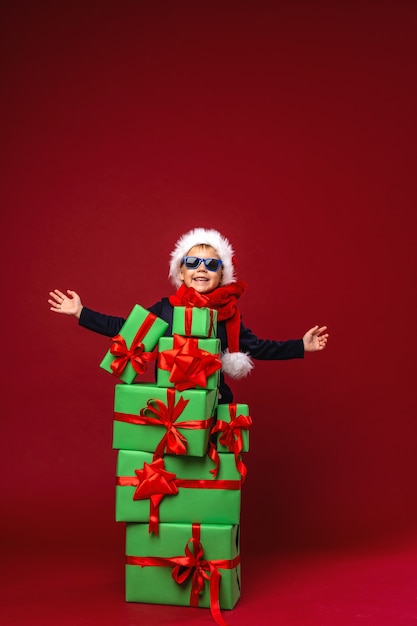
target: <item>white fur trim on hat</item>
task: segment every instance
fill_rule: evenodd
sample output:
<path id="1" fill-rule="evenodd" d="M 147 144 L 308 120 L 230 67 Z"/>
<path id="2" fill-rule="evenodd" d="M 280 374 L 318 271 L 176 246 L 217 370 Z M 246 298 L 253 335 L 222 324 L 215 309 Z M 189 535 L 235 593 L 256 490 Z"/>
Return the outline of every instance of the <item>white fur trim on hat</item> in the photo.
<path id="1" fill-rule="evenodd" d="M 228 239 L 223 236 L 217 231 L 213 229 L 196 228 L 181 236 L 177 242 L 171 256 L 169 276 L 175 287 L 179 287 L 181 283 L 179 276 L 179 272 L 183 259 L 193 247 L 203 244 L 208 245 L 215 249 L 222 261 L 223 266 L 222 281 L 222 285 L 226 285 L 236 281 L 233 263 L 234 250 Z"/>
<path id="2" fill-rule="evenodd" d="M 237 379 L 247 376 L 253 368 L 253 364 L 252 360 L 247 353 L 239 352 L 230 353 L 227 348 L 221 356 L 223 371 L 231 377 Z"/>

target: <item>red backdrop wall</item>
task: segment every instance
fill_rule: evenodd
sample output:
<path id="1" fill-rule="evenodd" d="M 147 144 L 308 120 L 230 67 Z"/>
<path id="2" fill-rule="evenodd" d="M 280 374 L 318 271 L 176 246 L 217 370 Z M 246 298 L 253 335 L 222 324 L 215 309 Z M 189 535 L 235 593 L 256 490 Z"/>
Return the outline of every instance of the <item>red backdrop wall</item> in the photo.
<path id="1" fill-rule="evenodd" d="M 194 226 L 216 227 L 231 239 L 237 254 L 239 274 L 250 286 L 240 305 L 246 324 L 262 338 L 298 338 L 313 324 L 328 324 L 331 335 L 327 351 L 292 362 L 259 362 L 249 380 L 234 385 L 236 400 L 250 405 L 253 422 L 242 515 L 246 551 L 255 544 L 267 520 L 273 520 L 275 548 L 323 546 L 409 534 L 416 526 L 417 433 L 415 381 L 416 357 L 415 202 L 416 11 L 407 3 L 313 3 L 184 3 L 91 2 L 3 4 L 3 127 L 2 296 L 3 428 L 1 462 L 7 514 L 0 520 L 8 543 L 30 521 L 29 542 L 103 536 L 120 540 L 113 518 L 115 453 L 111 448 L 114 379 L 97 367 L 109 344 L 107 339 L 79 328 L 74 320 L 50 313 L 47 300 L 50 289 L 76 289 L 91 309 L 126 316 L 135 302 L 147 307 L 171 291 L 167 278 L 169 254 L 178 236 Z"/>

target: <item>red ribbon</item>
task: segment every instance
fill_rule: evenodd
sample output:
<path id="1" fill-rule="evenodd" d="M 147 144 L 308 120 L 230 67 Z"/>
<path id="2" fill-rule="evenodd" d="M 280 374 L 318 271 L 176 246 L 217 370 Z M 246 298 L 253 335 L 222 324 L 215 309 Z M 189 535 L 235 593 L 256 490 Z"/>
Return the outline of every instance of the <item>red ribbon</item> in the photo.
<path id="1" fill-rule="evenodd" d="M 156 358 L 156 355 L 145 351 L 142 341 L 150 329 L 157 318 L 153 313 L 148 314 L 138 330 L 129 349 L 128 349 L 125 339 L 119 334 L 112 338 L 112 343 L 110 348 L 110 352 L 115 358 L 110 366 L 115 376 L 120 377 L 126 367 L 127 363 L 130 361 L 134 370 L 139 374 L 143 374 L 147 366 L 147 362 Z"/>
<path id="2" fill-rule="evenodd" d="M 214 420 L 214 417 L 204 420 L 192 420 L 181 422 L 176 426 L 174 424 L 185 408 L 189 401 L 185 399 L 181 396 L 175 405 L 175 390 L 172 388 L 167 388 L 167 405 L 157 398 L 152 398 L 147 401 L 147 406 L 141 409 L 140 416 L 115 412 L 115 420 L 121 421 L 138 425 L 152 425 L 163 426 L 166 428 L 166 432 L 159 443 L 155 451 L 156 456 L 162 456 L 166 453 L 171 454 L 182 455 L 186 453 L 188 444 L 187 440 L 178 430 L 178 428 L 191 429 L 205 429 L 210 427 Z M 151 417 L 148 413 L 152 414 L 156 417 Z"/>
<path id="3" fill-rule="evenodd" d="M 132 500 L 150 499 L 149 533 L 153 533 L 158 534 L 159 514 L 159 505 L 165 495 L 176 495 L 179 488 L 227 489 L 232 490 L 237 490 L 241 489 L 241 480 L 225 480 L 183 479 L 177 478 L 174 473 L 168 472 L 164 469 L 164 462 L 162 458 L 156 458 L 156 455 L 150 464 L 145 462 L 142 470 L 134 469 L 136 476 L 118 476 L 116 479 L 116 486 L 132 486 L 136 487 Z"/>
<path id="4" fill-rule="evenodd" d="M 188 338 L 175 334 L 174 335 L 173 349 L 160 352 L 158 358 L 158 367 L 171 372 L 169 379 L 179 391 L 191 388 L 200 387 L 204 388 L 207 384 L 207 378 L 222 366 L 219 356 L 198 348 L 198 339 L 194 338 Z"/>
<path id="5" fill-rule="evenodd" d="M 184 315 L 185 335 L 189 336 L 190 335 L 192 334 L 192 327 L 193 309 L 190 307 L 185 307 Z"/>
<path id="6" fill-rule="evenodd" d="M 185 306 L 184 317 L 184 328 L 186 336 L 191 336 L 192 334 L 193 307 L 193 305 Z M 214 319 L 214 310 L 209 308 L 209 314 L 210 322 L 208 332 L 206 336 L 211 337 L 213 333 Z"/>
<path id="7" fill-rule="evenodd" d="M 216 560 L 204 560 L 204 550 L 200 540 L 200 524 L 192 524 L 192 536 L 188 541 L 185 547 L 185 556 L 169 557 L 141 557 L 127 556 L 127 565 L 144 566 L 159 566 L 172 567 L 172 578 L 178 584 L 182 584 L 191 579 L 190 606 L 198 607 L 199 596 L 204 590 L 205 580 L 209 581 L 210 587 L 210 608 L 213 619 L 220 626 L 227 626 L 227 622 L 222 618 L 219 602 L 219 596 L 221 576 L 219 569 L 234 569 L 240 564 L 240 556 L 238 555 L 232 559 Z"/>
<path id="8" fill-rule="evenodd" d="M 213 309 L 209 309 L 210 315 L 210 324 L 208 333 L 208 337 L 211 337 L 213 333 L 214 321 L 214 311 Z"/>
<path id="9" fill-rule="evenodd" d="M 252 420 L 250 416 L 241 415 L 237 416 L 237 407 L 236 403 L 229 403 L 230 422 L 226 422 L 221 420 L 217 421 L 211 432 L 213 434 L 217 432 L 221 433 L 218 439 L 218 442 L 228 448 L 229 452 L 233 453 L 235 458 L 236 467 L 240 474 L 243 483 L 247 473 L 247 469 L 239 455 L 243 448 L 243 443 L 242 430 L 248 430 L 252 424 Z M 216 478 L 219 470 L 220 458 L 213 443 L 209 451 L 209 457 L 215 462 L 216 466 L 211 472 Z"/>

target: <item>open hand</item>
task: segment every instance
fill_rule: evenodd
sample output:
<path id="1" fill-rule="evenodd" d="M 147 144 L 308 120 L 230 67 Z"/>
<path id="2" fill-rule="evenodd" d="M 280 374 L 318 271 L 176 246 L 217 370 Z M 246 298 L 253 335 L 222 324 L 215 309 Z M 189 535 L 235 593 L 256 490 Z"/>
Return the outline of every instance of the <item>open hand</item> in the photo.
<path id="1" fill-rule="evenodd" d="M 47 300 L 50 305 L 50 310 L 55 312 L 74 316 L 79 318 L 83 307 L 80 297 L 75 291 L 67 290 L 68 296 L 56 288 L 55 290 L 49 293 L 50 299 Z"/>
<path id="2" fill-rule="evenodd" d="M 320 327 L 317 325 L 307 331 L 303 337 L 304 349 L 307 352 L 312 352 L 322 350 L 326 347 L 327 344 L 328 334 L 324 332 L 327 330 L 327 326 Z"/>

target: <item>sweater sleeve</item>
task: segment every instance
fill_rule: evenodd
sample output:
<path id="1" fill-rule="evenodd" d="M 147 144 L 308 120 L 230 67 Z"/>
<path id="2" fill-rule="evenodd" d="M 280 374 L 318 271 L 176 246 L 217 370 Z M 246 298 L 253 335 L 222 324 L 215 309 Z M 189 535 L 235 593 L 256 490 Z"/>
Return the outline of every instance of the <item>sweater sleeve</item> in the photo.
<path id="1" fill-rule="evenodd" d="M 125 318 L 121 317 L 111 316 L 94 311 L 86 307 L 83 307 L 79 320 L 79 325 L 87 329 L 109 337 L 113 337 L 119 333 L 126 320 Z M 148 310 L 158 316 L 160 316 L 162 312 L 162 304 L 161 301 L 151 306 Z"/>
<path id="2" fill-rule="evenodd" d="M 282 341 L 258 338 L 250 329 L 241 324 L 240 337 L 240 347 L 241 351 L 246 352 L 255 359 L 264 360 L 285 360 L 304 357 L 304 345 L 302 339 Z"/>
<path id="3" fill-rule="evenodd" d="M 92 310 L 86 307 L 83 307 L 79 320 L 79 325 L 94 332 L 107 336 L 112 337 L 118 334 L 126 320 L 124 318 L 106 315 Z"/>

